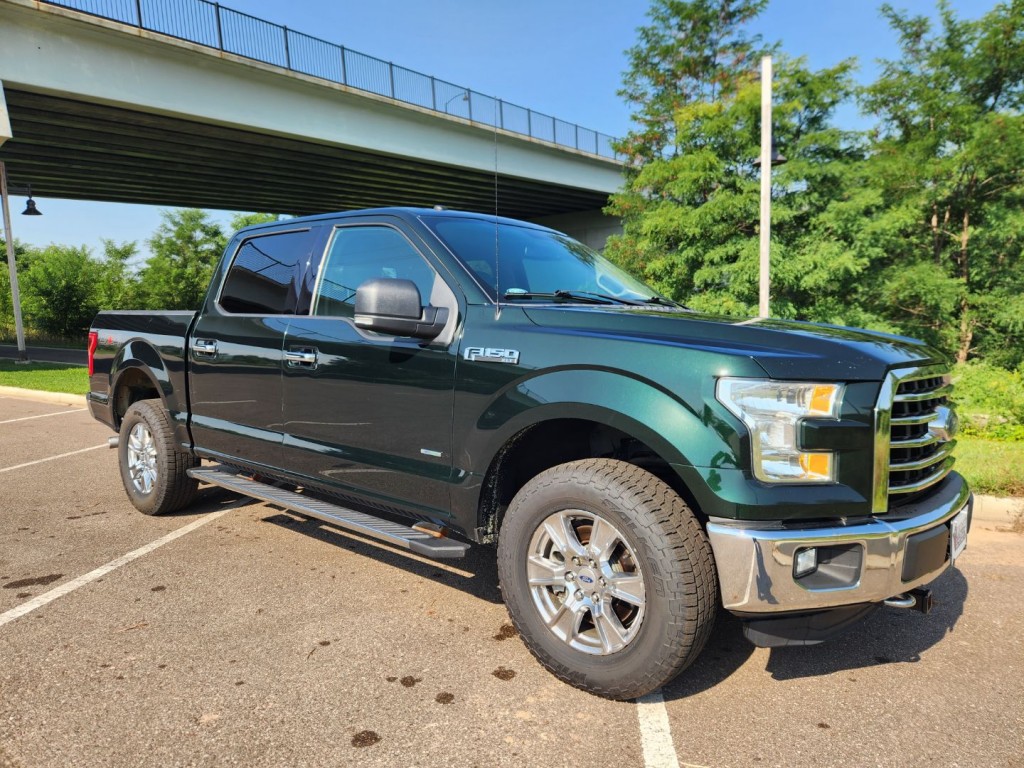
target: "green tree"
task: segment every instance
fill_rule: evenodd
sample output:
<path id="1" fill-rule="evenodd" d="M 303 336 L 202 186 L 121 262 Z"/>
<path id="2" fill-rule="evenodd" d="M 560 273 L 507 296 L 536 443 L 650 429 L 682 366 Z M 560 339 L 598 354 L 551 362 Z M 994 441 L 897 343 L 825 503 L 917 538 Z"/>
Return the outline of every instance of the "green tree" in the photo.
<path id="1" fill-rule="evenodd" d="M 179 209 L 162 212 L 163 222 L 148 243 L 152 254 L 140 273 L 140 285 L 145 306 L 151 309 L 198 309 L 203 300 L 216 264 L 224 249 L 226 240 L 221 228 L 204 211 L 197 209 Z"/>
<path id="2" fill-rule="evenodd" d="M 861 182 L 873 199 L 849 237 L 877 252 L 873 273 L 855 299 L 901 328 L 946 348 L 961 362 L 975 355 L 1011 368 L 1024 360 L 1024 118 L 1024 0 L 998 4 L 978 21 L 959 20 L 945 2 L 939 2 L 940 29 L 934 32 L 928 18 L 906 16 L 887 5 L 881 10 L 899 36 L 900 58 L 884 63 L 882 74 L 862 95 L 863 109 L 881 120 Z"/>
<path id="3" fill-rule="evenodd" d="M 0 281 L 0 337 L 6 340 L 13 339 L 15 334 L 15 326 L 12 302 L 12 295 L 10 283 L 9 268 L 7 262 L 6 241 L 0 237 Z M 19 288 L 21 283 L 21 278 L 28 263 L 32 258 L 34 249 L 15 239 L 14 244 L 15 261 L 19 279 Z"/>
<path id="4" fill-rule="evenodd" d="M 605 253 L 670 296 L 700 310 L 741 315 L 752 313 L 757 306 L 759 185 L 760 171 L 754 164 L 760 144 L 760 85 L 755 76 L 762 48 L 742 34 L 741 25 L 759 11 L 764 3 L 722 0 L 656 1 L 651 17 L 656 24 L 641 30 L 641 44 L 630 52 L 632 67 L 622 94 L 639 105 L 638 128 L 619 144 L 628 161 L 625 189 L 612 197 L 606 212 L 623 218 L 623 235 L 610 240 Z M 844 311 L 842 298 L 850 283 L 867 265 L 848 249 L 819 247 L 830 237 L 821 217 L 846 188 L 851 166 L 862 156 L 856 136 L 836 130 L 829 121 L 836 104 L 852 95 L 852 61 L 816 73 L 808 70 L 803 60 L 780 57 L 776 63 L 774 133 L 789 162 L 774 173 L 772 314 L 842 322 L 855 313 Z"/>
<path id="5" fill-rule="evenodd" d="M 75 338 L 83 334 L 97 310 L 94 294 L 98 264 L 90 258 L 88 248 L 57 245 L 50 245 L 35 254 L 23 274 L 18 274 L 26 322 L 37 329 L 62 338 Z"/>
<path id="6" fill-rule="evenodd" d="M 248 213 L 242 212 L 233 215 L 230 222 L 230 227 L 233 232 L 243 228 L 259 224 L 270 223 L 281 220 L 279 214 L 261 213 Z"/>
<path id="7" fill-rule="evenodd" d="M 118 243 L 110 239 L 103 238 L 104 254 L 98 264 L 94 295 L 97 306 L 101 309 L 112 309 L 129 310 L 142 308 L 139 279 L 130 262 L 138 256 L 138 247 L 134 241 Z"/>
<path id="8" fill-rule="evenodd" d="M 747 38 L 742 27 L 745 22 L 757 16 L 767 5 L 767 0 L 655 0 L 647 14 L 651 23 L 638 29 L 639 43 L 627 51 L 630 68 L 624 75 L 623 87 L 618 94 L 635 107 L 633 118 L 638 126 L 615 146 L 616 151 L 626 156 L 629 167 L 634 169 L 666 153 L 674 154 L 685 148 L 676 141 L 676 115 L 680 109 L 694 102 L 712 103 L 735 92 L 737 78 L 749 72 L 766 49 L 761 48 L 759 37 Z"/>
<path id="9" fill-rule="evenodd" d="M 762 50 L 758 39 L 748 39 L 741 27 L 764 8 L 768 0 L 654 0 L 647 14 L 651 23 L 638 29 L 639 42 L 626 52 L 630 61 L 619 93 L 633 108 L 634 129 L 612 146 L 625 160 L 623 191 L 612 196 L 605 212 L 621 219 L 624 233 L 607 241 L 606 254 L 628 270 L 658 285 L 659 289 L 680 299 L 687 292 L 682 285 L 670 286 L 666 271 L 680 240 L 669 233 L 666 220 L 682 213 L 681 207 L 692 208 L 695 201 L 683 201 L 672 182 L 677 174 L 699 185 L 703 183 L 703 163 L 715 161 L 708 153 L 686 157 L 702 145 L 679 135 L 679 115 L 702 104 L 709 108 L 735 96 L 742 82 L 748 79 Z"/>

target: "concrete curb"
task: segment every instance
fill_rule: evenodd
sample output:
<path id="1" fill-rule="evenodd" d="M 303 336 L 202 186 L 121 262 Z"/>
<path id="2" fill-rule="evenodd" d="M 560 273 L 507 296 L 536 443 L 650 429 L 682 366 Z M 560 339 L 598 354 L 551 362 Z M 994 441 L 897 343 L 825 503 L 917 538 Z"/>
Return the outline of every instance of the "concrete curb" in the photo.
<path id="1" fill-rule="evenodd" d="M 0 386 L 0 396 L 14 397 L 70 406 L 87 407 L 86 399 L 84 395 L 42 391 L 6 386 Z"/>
<path id="2" fill-rule="evenodd" d="M 976 494 L 974 498 L 973 520 L 997 523 L 1011 526 L 1021 520 L 1024 513 L 1024 498 L 1012 497 L 999 497 Z"/>

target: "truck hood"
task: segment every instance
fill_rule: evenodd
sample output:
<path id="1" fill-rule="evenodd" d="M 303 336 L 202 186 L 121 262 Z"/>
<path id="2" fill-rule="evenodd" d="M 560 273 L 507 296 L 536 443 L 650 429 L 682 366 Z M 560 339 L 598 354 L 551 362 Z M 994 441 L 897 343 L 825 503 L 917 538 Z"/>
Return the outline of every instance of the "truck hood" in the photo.
<path id="1" fill-rule="evenodd" d="M 561 306 L 522 307 L 526 315 L 537 326 L 574 335 L 601 336 L 677 346 L 749 357 L 775 379 L 858 381 L 881 380 L 890 369 L 914 365 L 940 364 L 946 362 L 942 353 L 917 339 L 847 327 L 776 319 L 741 320 L 660 307 L 606 306 Z"/>

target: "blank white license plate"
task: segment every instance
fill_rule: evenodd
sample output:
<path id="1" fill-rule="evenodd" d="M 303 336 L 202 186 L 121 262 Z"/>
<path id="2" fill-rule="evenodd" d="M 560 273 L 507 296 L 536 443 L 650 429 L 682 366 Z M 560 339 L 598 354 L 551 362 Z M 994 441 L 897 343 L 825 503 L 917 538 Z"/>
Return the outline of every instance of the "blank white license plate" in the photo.
<path id="1" fill-rule="evenodd" d="M 951 520 L 950 529 L 950 547 L 951 561 L 955 561 L 964 550 L 967 544 L 968 526 L 968 507 L 966 506 Z"/>

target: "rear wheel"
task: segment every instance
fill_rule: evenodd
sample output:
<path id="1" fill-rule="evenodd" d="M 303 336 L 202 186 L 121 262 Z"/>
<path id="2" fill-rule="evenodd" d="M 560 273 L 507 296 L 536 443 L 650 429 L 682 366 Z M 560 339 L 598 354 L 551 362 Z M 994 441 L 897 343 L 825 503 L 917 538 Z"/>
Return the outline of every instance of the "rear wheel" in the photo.
<path id="1" fill-rule="evenodd" d="M 708 539 L 690 509 L 667 485 L 639 467 L 612 460 L 585 460 L 557 466 L 537 476 L 523 487 L 510 505 L 500 532 L 498 566 L 504 598 L 511 617 L 529 649 L 545 667 L 566 682 L 593 693 L 615 699 L 631 699 L 654 690 L 673 678 L 696 658 L 710 634 L 717 607 L 717 583 Z"/>
<path id="2" fill-rule="evenodd" d="M 121 423 L 118 451 L 122 481 L 130 500 L 137 509 L 147 515 L 156 515 L 177 510 L 188 505 L 196 494 L 198 483 L 187 475 L 187 470 L 199 463 L 190 453 L 180 450 L 176 444 L 167 414 L 159 400 L 141 400 L 130 406 Z"/>

